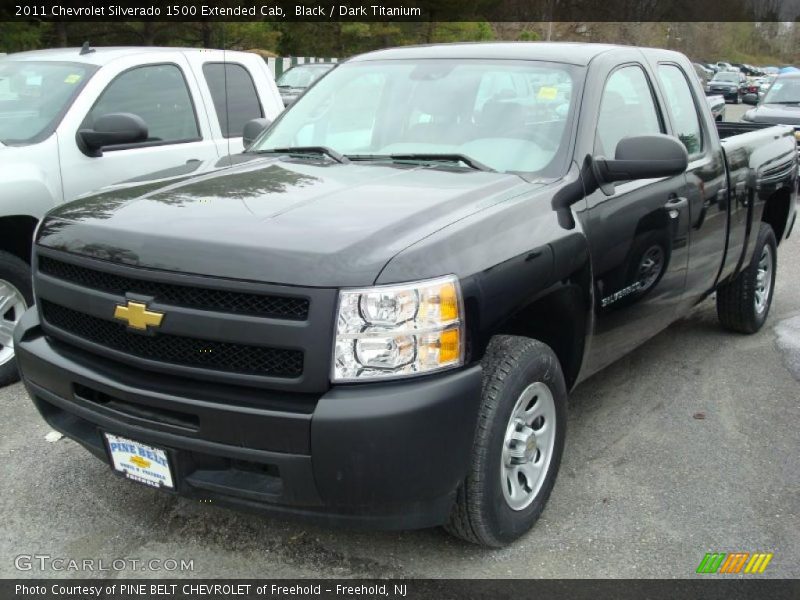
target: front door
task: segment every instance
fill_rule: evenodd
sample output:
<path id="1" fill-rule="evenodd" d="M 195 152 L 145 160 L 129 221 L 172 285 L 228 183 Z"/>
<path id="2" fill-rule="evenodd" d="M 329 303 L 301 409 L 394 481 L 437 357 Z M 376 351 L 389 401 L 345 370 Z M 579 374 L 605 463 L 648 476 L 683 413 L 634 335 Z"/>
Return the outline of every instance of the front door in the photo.
<path id="1" fill-rule="evenodd" d="M 81 110 L 77 106 L 72 109 L 80 112 L 70 121 L 66 120 L 58 130 L 64 197 L 67 201 L 91 191 L 151 173 L 181 166 L 192 161 L 204 161 L 217 157 L 217 149 L 208 132 L 208 121 L 192 99 L 200 97 L 195 93 L 197 87 L 184 61 L 136 65 L 119 73 L 104 86 L 90 108 Z M 80 149 L 75 136 L 80 128 L 91 128 L 95 118 L 111 113 L 133 113 L 142 118 L 148 128 L 148 140 L 141 143 L 104 148 L 100 157 L 89 156 Z"/>
<path id="2" fill-rule="evenodd" d="M 685 174 L 671 177 L 615 183 L 611 196 L 599 189 L 588 196 L 585 210 L 578 213 L 588 237 L 594 272 L 595 317 L 593 342 L 587 358 L 586 374 L 601 369 L 662 329 L 674 319 L 685 285 L 688 252 L 687 239 L 689 223 Z M 652 83 L 645 69 L 639 63 L 629 63 L 611 71 L 605 82 L 596 127 L 594 155 L 613 157 L 618 142 L 625 137 L 666 132 L 666 121 L 654 96 Z"/>

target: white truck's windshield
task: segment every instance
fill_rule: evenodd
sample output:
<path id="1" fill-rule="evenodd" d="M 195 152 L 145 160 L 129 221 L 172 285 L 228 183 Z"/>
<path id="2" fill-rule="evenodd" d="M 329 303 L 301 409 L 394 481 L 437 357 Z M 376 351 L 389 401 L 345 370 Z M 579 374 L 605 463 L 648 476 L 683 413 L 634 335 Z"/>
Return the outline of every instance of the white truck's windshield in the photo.
<path id="1" fill-rule="evenodd" d="M 433 59 L 421 61 L 394 60 L 344 63 L 316 84 L 255 143 L 251 151 L 262 152 L 289 147 L 323 147 L 357 160 L 378 160 L 382 157 L 424 155 L 465 156 L 494 170 L 505 172 L 542 173 L 564 153 L 578 85 L 576 79 L 583 72 L 577 67 L 555 63 L 503 60 L 494 61 Z"/>
<path id="2" fill-rule="evenodd" d="M 776 79 L 769 89 L 764 99 L 764 104 L 800 104 L 800 77 L 792 78 Z"/>
<path id="3" fill-rule="evenodd" d="M 277 87 L 305 88 L 309 86 L 320 77 L 335 65 L 331 64 L 323 66 L 295 66 L 283 73 L 276 82 Z"/>
<path id="4" fill-rule="evenodd" d="M 49 135 L 95 68 L 88 65 L 69 63 L 0 60 L 0 142 L 9 145 L 17 145 L 33 143 Z"/>

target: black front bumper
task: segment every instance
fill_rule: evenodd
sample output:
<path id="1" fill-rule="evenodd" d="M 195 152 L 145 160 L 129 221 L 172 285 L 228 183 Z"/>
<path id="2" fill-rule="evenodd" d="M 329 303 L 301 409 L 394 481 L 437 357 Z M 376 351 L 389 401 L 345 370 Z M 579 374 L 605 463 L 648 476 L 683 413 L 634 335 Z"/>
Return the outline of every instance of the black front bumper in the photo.
<path id="1" fill-rule="evenodd" d="M 74 439 L 103 461 L 109 463 L 102 432 L 115 434 L 167 450 L 172 465 L 176 494 L 280 515 L 310 518 L 326 522 L 386 529 L 411 529 L 439 525 L 447 520 L 459 484 L 467 472 L 480 399 L 480 366 L 414 380 L 333 387 L 319 398 L 250 388 L 245 393 L 131 368 L 46 337 L 41 328 L 35 308 L 25 314 L 14 335 L 17 360 L 25 385 L 42 416 L 55 429 Z"/>

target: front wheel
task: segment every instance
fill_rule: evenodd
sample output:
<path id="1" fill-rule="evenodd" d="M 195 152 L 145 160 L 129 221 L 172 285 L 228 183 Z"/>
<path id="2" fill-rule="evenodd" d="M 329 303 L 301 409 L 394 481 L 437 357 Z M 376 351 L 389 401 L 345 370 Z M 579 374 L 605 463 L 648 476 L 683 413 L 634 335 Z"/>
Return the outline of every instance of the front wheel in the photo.
<path id="1" fill-rule="evenodd" d="M 717 288 L 717 311 L 720 322 L 727 329 L 742 333 L 754 333 L 760 330 L 766 320 L 773 299 L 777 264 L 777 245 L 774 233 L 770 225 L 761 222 L 758 232 L 754 252 L 749 265 L 731 281 Z"/>
<path id="2" fill-rule="evenodd" d="M 497 336 L 491 341 L 483 361 L 482 403 L 476 432 L 470 469 L 459 490 L 457 500 L 446 528 L 450 533 L 473 543 L 494 547 L 499 547 L 514 541 L 529 530 L 540 516 L 554 485 L 564 447 L 566 420 L 567 391 L 559 361 L 551 349 L 537 340 L 513 336 Z"/>
<path id="3" fill-rule="evenodd" d="M 24 261 L 8 253 L 0 251 L 0 387 L 13 383 L 19 379 L 14 353 L 13 338 L 13 332 L 17 323 L 28 306 L 33 304 L 31 277 L 30 269 Z"/>

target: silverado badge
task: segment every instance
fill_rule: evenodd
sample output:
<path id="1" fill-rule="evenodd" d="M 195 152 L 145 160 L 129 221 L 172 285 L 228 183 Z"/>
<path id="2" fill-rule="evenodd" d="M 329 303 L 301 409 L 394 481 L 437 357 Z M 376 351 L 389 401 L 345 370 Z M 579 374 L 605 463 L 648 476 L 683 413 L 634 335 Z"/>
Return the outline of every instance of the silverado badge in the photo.
<path id="1" fill-rule="evenodd" d="M 130 328 L 141 330 L 147 330 L 149 326 L 156 328 L 160 326 L 164 316 L 164 313 L 153 311 L 149 311 L 146 304 L 132 301 L 128 301 L 126 305 L 116 305 L 114 313 L 114 318 L 119 319 L 126 322 Z"/>

